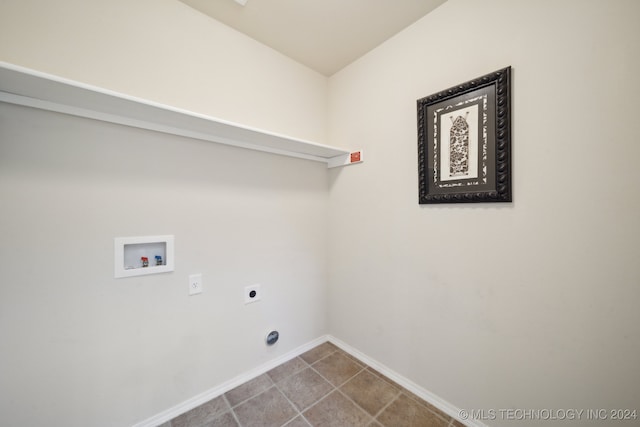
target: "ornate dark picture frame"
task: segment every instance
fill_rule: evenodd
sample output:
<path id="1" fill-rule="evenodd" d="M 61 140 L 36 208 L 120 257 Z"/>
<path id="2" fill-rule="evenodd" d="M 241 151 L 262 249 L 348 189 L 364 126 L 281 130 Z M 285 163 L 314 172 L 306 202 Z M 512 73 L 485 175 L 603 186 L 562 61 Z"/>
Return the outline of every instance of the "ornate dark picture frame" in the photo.
<path id="1" fill-rule="evenodd" d="M 485 202 L 511 202 L 511 145 L 510 80 L 511 66 L 421 99 L 417 100 L 418 136 L 419 195 L 419 204 Z"/>

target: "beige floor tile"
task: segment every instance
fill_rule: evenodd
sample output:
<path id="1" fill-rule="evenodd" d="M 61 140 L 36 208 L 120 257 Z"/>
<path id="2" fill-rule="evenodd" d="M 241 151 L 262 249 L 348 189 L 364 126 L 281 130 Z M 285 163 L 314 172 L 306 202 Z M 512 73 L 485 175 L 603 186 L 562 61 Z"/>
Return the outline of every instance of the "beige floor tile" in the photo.
<path id="1" fill-rule="evenodd" d="M 354 356 L 347 352 L 339 348 L 336 350 L 350 359 L 355 363 L 361 366 L 362 367 L 366 367 L 367 365 Z"/>
<path id="2" fill-rule="evenodd" d="M 365 427 L 372 421 L 371 417 L 355 404 L 338 391 L 334 391 L 325 398 L 304 412 L 303 414 L 308 421 L 315 427 Z"/>
<path id="3" fill-rule="evenodd" d="M 263 374 L 229 391 L 225 395 L 232 407 L 234 407 L 240 403 L 254 396 L 255 396 L 273 386 L 273 382 L 267 374 Z"/>
<path id="4" fill-rule="evenodd" d="M 280 389 L 294 404 L 301 411 L 305 409 L 333 390 L 333 386 L 330 384 L 311 368 L 308 368 L 278 383 Z"/>
<path id="5" fill-rule="evenodd" d="M 274 385 L 273 387 L 234 408 L 234 411 L 241 425 L 245 427 L 280 427 L 295 417 L 298 413 L 281 392 Z"/>
<path id="6" fill-rule="evenodd" d="M 415 427 L 464 427 L 463 423 L 458 422 L 380 373 L 330 343 L 324 343 L 290 360 L 262 375 L 166 423 L 161 427 Z"/>
<path id="7" fill-rule="evenodd" d="M 338 349 L 336 346 L 328 342 L 326 342 L 306 352 L 299 357 L 309 364 L 312 364 L 334 352 Z"/>
<path id="8" fill-rule="evenodd" d="M 240 427 L 231 412 L 228 412 L 223 415 L 213 420 L 202 425 L 201 427 Z"/>
<path id="9" fill-rule="evenodd" d="M 223 398 L 220 396 L 195 408 L 171 420 L 171 427 L 192 427 L 196 426 L 198 427 L 216 418 L 226 412 L 230 409 L 228 405 Z"/>
<path id="10" fill-rule="evenodd" d="M 432 412 L 424 406 L 418 403 L 404 394 L 402 394 L 376 418 L 383 426 L 390 427 L 447 427 L 450 420 L 445 420 Z"/>
<path id="11" fill-rule="evenodd" d="M 367 371 L 368 371 L 377 376 L 395 388 L 399 390 L 403 388 L 394 381 L 389 378 L 383 374 L 371 367 L 367 367 Z"/>
<path id="12" fill-rule="evenodd" d="M 290 422 L 288 423 L 284 426 L 282 427 L 311 427 L 309 423 L 305 420 L 303 416 L 298 416 Z"/>
<path id="13" fill-rule="evenodd" d="M 367 370 L 363 370 L 353 378 L 341 386 L 340 390 L 364 409 L 371 415 L 374 416 L 389 403 L 398 396 L 400 391 Z"/>
<path id="14" fill-rule="evenodd" d="M 428 402 L 411 392 L 405 389 L 402 389 L 403 393 L 420 404 L 427 407 L 430 410 L 445 419 L 449 419 L 450 417 L 446 414 Z"/>
<path id="15" fill-rule="evenodd" d="M 305 362 L 301 358 L 297 357 L 290 360 L 267 372 L 267 374 L 276 383 L 310 366 Z"/>
<path id="16" fill-rule="evenodd" d="M 337 387 L 344 383 L 363 369 L 363 367 L 357 364 L 339 352 L 336 352 L 324 358 L 312 365 L 312 367 L 320 373 L 324 377 Z"/>

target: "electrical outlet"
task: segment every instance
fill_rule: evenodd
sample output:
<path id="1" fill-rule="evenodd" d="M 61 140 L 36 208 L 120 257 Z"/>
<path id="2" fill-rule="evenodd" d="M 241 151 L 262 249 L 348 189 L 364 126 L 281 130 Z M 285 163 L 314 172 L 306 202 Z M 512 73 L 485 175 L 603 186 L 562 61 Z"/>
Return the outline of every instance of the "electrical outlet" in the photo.
<path id="1" fill-rule="evenodd" d="M 256 302 L 261 300 L 262 295 L 261 290 L 261 284 L 253 284 L 255 285 L 246 286 L 244 290 L 244 300 L 245 304 Z"/>
<path id="2" fill-rule="evenodd" d="M 202 276 L 202 274 L 193 274 L 189 276 L 189 295 L 193 295 L 202 293 L 203 289 Z"/>

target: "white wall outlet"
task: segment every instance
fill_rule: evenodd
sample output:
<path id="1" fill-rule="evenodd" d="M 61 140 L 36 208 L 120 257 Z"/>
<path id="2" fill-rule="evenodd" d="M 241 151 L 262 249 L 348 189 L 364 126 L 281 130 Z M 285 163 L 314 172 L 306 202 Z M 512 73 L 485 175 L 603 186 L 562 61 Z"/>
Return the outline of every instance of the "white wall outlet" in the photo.
<path id="1" fill-rule="evenodd" d="M 202 276 L 202 274 L 191 274 L 193 275 L 189 275 L 189 295 L 193 295 L 202 293 L 203 289 Z"/>
<path id="2" fill-rule="evenodd" d="M 261 300 L 262 295 L 261 290 L 261 284 L 253 284 L 255 285 L 246 286 L 244 290 L 244 300 L 245 304 L 256 302 Z"/>

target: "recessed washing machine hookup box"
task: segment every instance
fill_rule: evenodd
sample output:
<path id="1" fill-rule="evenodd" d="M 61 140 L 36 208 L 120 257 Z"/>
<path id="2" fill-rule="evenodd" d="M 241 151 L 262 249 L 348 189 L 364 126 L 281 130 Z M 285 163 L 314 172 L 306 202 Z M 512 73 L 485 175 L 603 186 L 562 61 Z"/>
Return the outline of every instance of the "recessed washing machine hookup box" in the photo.
<path id="1" fill-rule="evenodd" d="M 174 235 L 162 235 L 160 236 L 124 237 L 118 237 L 114 239 L 114 264 L 115 270 L 114 274 L 115 278 L 127 277 L 167 272 L 174 271 Z"/>

